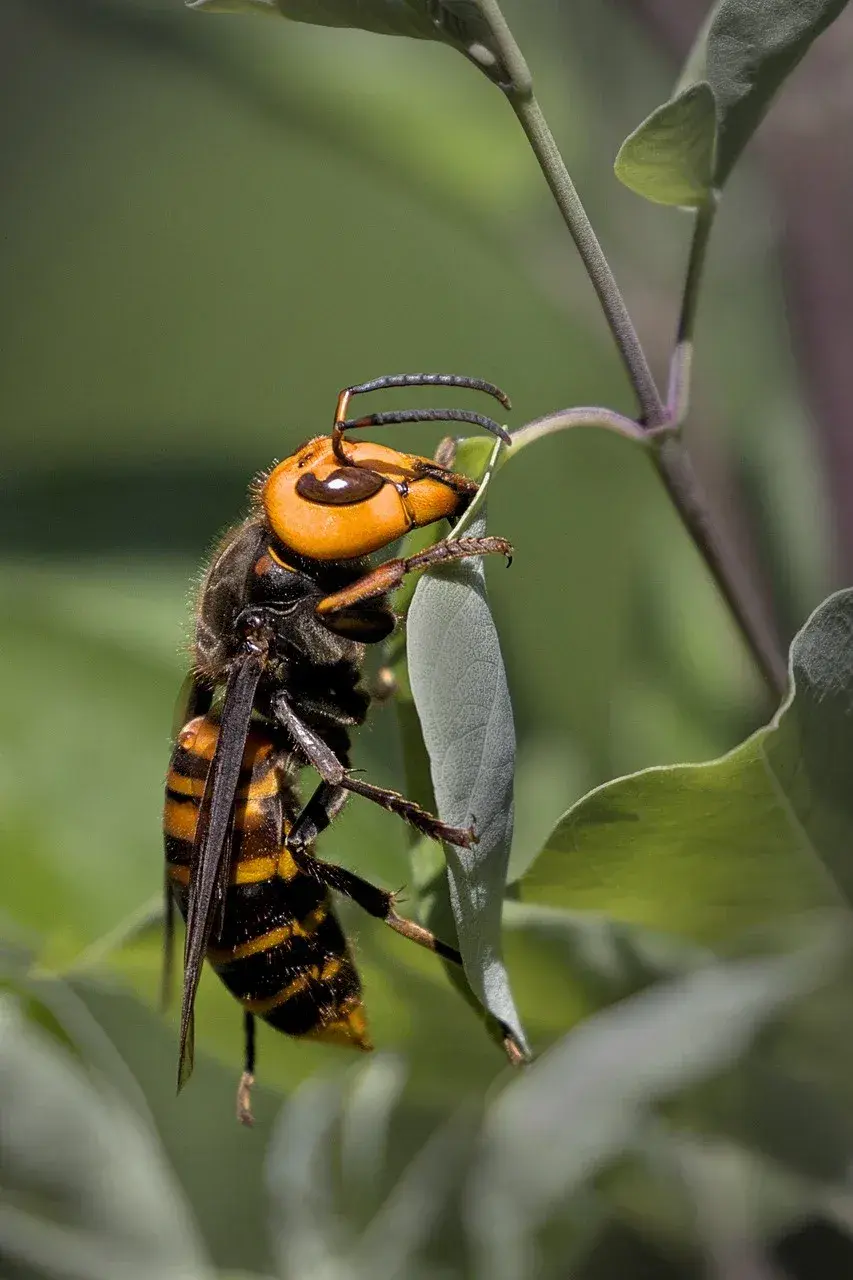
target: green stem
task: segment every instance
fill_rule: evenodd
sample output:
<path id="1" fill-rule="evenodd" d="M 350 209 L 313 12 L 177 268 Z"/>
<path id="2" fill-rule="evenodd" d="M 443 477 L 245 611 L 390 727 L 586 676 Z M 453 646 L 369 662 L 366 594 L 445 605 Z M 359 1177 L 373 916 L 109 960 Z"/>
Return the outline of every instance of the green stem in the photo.
<path id="1" fill-rule="evenodd" d="M 635 438 L 641 433 L 654 445 L 653 462 L 669 496 L 711 574 L 770 690 L 778 697 L 785 693 L 787 668 L 783 652 L 759 602 L 715 526 L 679 432 L 689 401 L 694 331 L 700 284 L 716 206 L 711 200 L 697 215 L 683 295 L 675 350 L 672 357 L 667 405 L 663 404 L 643 350 L 621 294 L 536 98 L 529 68 L 500 9 L 499 0 L 475 0 L 490 29 L 493 43 L 509 81 L 501 85 L 523 128 L 597 294 L 642 410 L 639 423 L 600 409 L 594 424 L 588 417 L 583 424 L 574 415 L 587 410 L 568 410 L 521 429 L 514 439 L 513 450 L 538 435 L 575 425 L 601 425 Z"/>
<path id="2" fill-rule="evenodd" d="M 667 401 L 668 418 L 676 426 L 681 426 L 686 418 L 689 406 L 695 324 L 701 282 L 711 233 L 716 212 L 716 197 L 712 196 L 708 203 L 698 209 L 695 220 L 676 336 L 676 343 L 670 365 Z"/>
<path id="3" fill-rule="evenodd" d="M 781 647 L 750 584 L 744 579 L 730 550 L 720 536 L 708 509 L 679 430 L 687 416 L 690 400 L 695 325 L 702 277 L 716 212 L 717 197 L 713 197 L 697 210 L 683 290 L 674 350 L 670 365 L 667 401 L 667 411 L 673 434 L 659 437 L 654 459 L 657 471 L 740 630 L 767 685 L 778 698 L 783 697 L 787 686 L 787 664 Z"/>
<path id="4" fill-rule="evenodd" d="M 612 431 L 641 445 L 648 446 L 649 437 L 637 423 L 621 414 L 603 407 L 576 407 L 556 412 L 530 422 L 512 433 L 512 442 L 500 461 L 508 460 L 528 445 L 548 435 L 578 427 L 597 427 Z"/>
<path id="5" fill-rule="evenodd" d="M 638 336 L 618 286 L 563 161 L 537 100 L 532 94 L 521 99 L 509 94 L 511 103 L 534 152 L 593 286 L 641 408 L 643 423 L 653 427 L 665 422 L 666 412 Z"/>
<path id="6" fill-rule="evenodd" d="M 477 0 L 478 6 L 489 25 L 502 62 L 511 78 L 504 90 L 525 133 L 594 288 L 640 405 L 644 423 L 652 428 L 666 421 L 666 411 L 624 300 L 534 93 L 530 71 L 496 0 Z"/>

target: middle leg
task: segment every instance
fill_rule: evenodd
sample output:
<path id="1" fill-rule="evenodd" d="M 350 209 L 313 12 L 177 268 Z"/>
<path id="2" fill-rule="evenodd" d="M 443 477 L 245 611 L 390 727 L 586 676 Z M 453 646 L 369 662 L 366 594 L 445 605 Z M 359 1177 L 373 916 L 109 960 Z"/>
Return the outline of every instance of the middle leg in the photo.
<path id="1" fill-rule="evenodd" d="M 463 828 L 450 826 L 398 793 L 357 779 L 346 769 L 337 756 L 319 734 L 296 715 L 283 692 L 279 691 L 271 701 L 271 710 L 276 721 L 286 729 L 308 763 L 316 769 L 325 783 L 362 796 L 397 814 L 418 830 L 434 839 L 450 843 L 462 848 L 468 848 L 478 840 L 472 827 Z"/>
<path id="2" fill-rule="evenodd" d="M 375 885 L 343 867 L 316 858 L 309 849 L 319 833 L 327 827 L 340 808 L 342 788 L 323 783 L 317 788 L 288 834 L 285 843 L 299 869 L 328 887 L 350 898 L 370 915 L 383 921 L 396 932 L 447 960 L 461 966 L 462 962 L 458 950 L 441 941 L 430 930 L 397 913 L 394 894 Z"/>

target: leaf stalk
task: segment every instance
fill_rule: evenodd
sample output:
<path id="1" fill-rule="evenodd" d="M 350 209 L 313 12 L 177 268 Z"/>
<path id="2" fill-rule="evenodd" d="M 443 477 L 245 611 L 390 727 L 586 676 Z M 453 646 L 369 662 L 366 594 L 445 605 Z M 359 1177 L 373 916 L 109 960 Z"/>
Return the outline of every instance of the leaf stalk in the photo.
<path id="1" fill-rule="evenodd" d="M 708 201 L 697 209 L 695 218 L 676 334 L 676 341 L 670 364 L 667 400 L 667 418 L 678 428 L 683 425 L 689 410 L 695 326 L 700 289 L 711 233 L 713 228 L 717 205 L 717 195 L 713 192 Z"/>
<path id="2" fill-rule="evenodd" d="M 534 93 L 532 76 L 497 0 L 475 0 L 510 80 L 501 86 L 524 131 L 592 283 L 642 412 L 636 422 L 610 410 L 569 409 L 536 421 L 515 432 L 509 455 L 539 436 L 577 425 L 599 425 L 652 445 L 653 463 L 675 508 L 700 553 L 767 686 L 775 697 L 783 696 L 787 686 L 787 667 L 783 650 L 751 586 L 742 577 L 713 520 L 680 433 L 689 405 L 694 333 L 700 285 L 716 207 L 714 196 L 697 213 L 669 376 L 667 404 L 662 401 L 640 340 L 617 284 Z"/>
<path id="3" fill-rule="evenodd" d="M 531 73 L 496 0 L 477 0 L 478 6 L 490 28 L 493 40 L 510 79 L 503 89 L 529 142 L 591 281 L 641 407 L 643 421 L 652 427 L 664 422 L 666 411 L 624 300 L 554 138 L 534 93 Z"/>

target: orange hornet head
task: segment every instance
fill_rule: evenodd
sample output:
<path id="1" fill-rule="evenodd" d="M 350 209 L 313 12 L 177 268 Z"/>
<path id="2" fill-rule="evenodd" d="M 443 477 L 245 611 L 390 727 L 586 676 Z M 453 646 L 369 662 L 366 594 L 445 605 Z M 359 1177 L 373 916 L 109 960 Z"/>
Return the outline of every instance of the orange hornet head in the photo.
<path id="1" fill-rule="evenodd" d="M 425 466 L 435 473 L 436 465 L 429 460 L 365 441 L 347 443 L 347 456 L 353 465 L 343 465 L 334 453 L 330 436 L 314 438 L 274 468 L 263 485 L 260 496 L 269 525 L 278 539 L 298 555 L 321 561 L 356 558 L 378 550 L 404 535 L 410 529 L 461 513 L 477 488 L 472 482 L 469 494 L 422 473 Z"/>

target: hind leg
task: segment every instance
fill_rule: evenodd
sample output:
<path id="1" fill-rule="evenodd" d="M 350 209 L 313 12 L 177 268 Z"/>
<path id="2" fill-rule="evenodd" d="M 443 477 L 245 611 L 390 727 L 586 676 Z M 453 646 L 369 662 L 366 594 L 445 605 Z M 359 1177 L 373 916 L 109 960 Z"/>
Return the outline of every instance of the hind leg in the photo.
<path id="1" fill-rule="evenodd" d="M 382 889 L 343 867 L 316 858 L 310 850 L 319 833 L 329 826 L 347 795 L 343 788 L 322 783 L 309 800 L 287 837 L 287 847 L 300 870 L 332 889 L 350 898 L 371 916 L 381 920 L 395 931 L 419 945 L 460 966 L 462 962 L 458 950 L 441 941 L 429 930 L 419 924 L 400 915 L 396 910 L 394 893 Z"/>
<path id="2" fill-rule="evenodd" d="M 256 1029 L 255 1016 L 246 1009 L 244 1015 L 244 1054 L 243 1071 L 238 1085 L 237 1096 L 237 1118 L 241 1124 L 251 1127 L 254 1123 L 251 1102 L 251 1091 L 255 1081 L 256 1043 L 255 1033 Z"/>
<path id="3" fill-rule="evenodd" d="M 417 829 L 435 839 L 468 849 L 478 838 L 472 827 L 460 828 L 450 826 L 398 793 L 360 780 L 353 776 L 319 734 L 296 715 L 283 692 L 279 691 L 270 702 L 274 718 L 287 732 L 302 756 L 318 772 L 325 783 L 335 790 L 341 789 L 358 794 L 397 814 Z"/>

